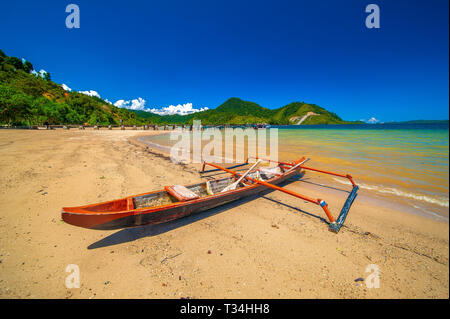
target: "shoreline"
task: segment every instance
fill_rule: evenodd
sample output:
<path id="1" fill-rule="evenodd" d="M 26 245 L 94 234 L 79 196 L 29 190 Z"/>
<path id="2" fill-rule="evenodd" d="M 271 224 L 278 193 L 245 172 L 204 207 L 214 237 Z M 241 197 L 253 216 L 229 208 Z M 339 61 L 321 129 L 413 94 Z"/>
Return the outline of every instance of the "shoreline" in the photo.
<path id="1" fill-rule="evenodd" d="M 330 233 L 320 218 L 324 214 L 314 206 L 276 191 L 167 223 L 112 231 L 100 231 L 78 228 L 60 221 L 60 207 L 100 202 L 159 189 L 167 185 L 188 184 L 202 180 L 194 165 L 179 165 L 172 163 L 168 157 L 134 141 L 141 134 L 148 135 L 154 132 L 107 130 L 0 131 L 0 153 L 3 159 L 0 165 L 0 180 L 5 186 L 0 193 L 0 199 L 4 204 L 0 212 L 0 298 L 391 298 L 449 298 L 448 246 L 449 238 L 448 223 L 404 213 L 393 208 L 382 208 L 364 200 L 356 200 L 340 234 Z M 372 289 L 353 280 L 359 277 L 367 278 L 366 267 L 372 263 L 380 268 L 380 288 Z M 323 187 L 304 181 L 293 181 L 286 186 L 290 189 L 312 197 L 323 191 Z M 79 265 L 81 277 L 80 288 L 65 288 L 66 267 L 71 264 Z M 328 188 L 327 199 L 331 211 L 336 214 L 343 202 L 342 191 Z"/>
<path id="2" fill-rule="evenodd" d="M 359 194 L 357 198 L 359 200 L 363 199 L 366 201 L 378 206 L 399 210 L 405 213 L 427 218 L 437 221 L 449 223 L 449 216 L 441 215 L 420 207 L 415 207 L 402 203 L 403 199 L 385 198 L 371 192 L 371 190 L 367 190 L 360 186 Z M 154 135 L 166 134 L 170 134 L 171 131 L 165 131 L 158 134 L 141 134 L 130 138 L 130 140 L 143 147 L 149 147 L 154 152 L 159 153 L 164 156 L 170 157 L 170 147 L 165 145 L 159 144 L 152 141 L 143 140 L 142 137 Z M 325 177 L 326 180 L 325 187 L 327 183 L 333 187 L 346 189 L 345 183 L 337 182 L 329 177 Z M 315 183 L 321 183 L 321 177 L 310 173 L 308 177 Z M 188 163 L 196 167 L 200 167 L 199 164 Z M 327 193 L 326 187 L 323 192 Z M 388 200 L 385 199 L 392 199 Z"/>

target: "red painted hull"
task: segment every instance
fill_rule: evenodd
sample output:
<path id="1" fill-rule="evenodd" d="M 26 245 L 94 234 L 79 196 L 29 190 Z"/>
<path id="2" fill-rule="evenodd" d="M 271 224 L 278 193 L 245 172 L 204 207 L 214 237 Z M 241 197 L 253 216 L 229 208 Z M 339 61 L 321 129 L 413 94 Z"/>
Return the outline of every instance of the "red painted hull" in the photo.
<path id="1" fill-rule="evenodd" d="M 138 208 L 134 206 L 135 200 L 139 198 L 163 192 L 162 190 L 133 196 L 113 201 L 76 207 L 64 207 L 62 210 L 62 218 L 66 223 L 77 226 L 92 229 L 108 230 L 152 224 L 163 223 L 180 218 L 226 204 L 246 197 L 255 195 L 270 188 L 263 185 L 254 184 L 226 192 L 214 194 L 183 202 L 176 202 L 158 206 Z M 297 175 L 301 169 L 299 168 L 266 181 L 271 184 L 278 184 Z"/>

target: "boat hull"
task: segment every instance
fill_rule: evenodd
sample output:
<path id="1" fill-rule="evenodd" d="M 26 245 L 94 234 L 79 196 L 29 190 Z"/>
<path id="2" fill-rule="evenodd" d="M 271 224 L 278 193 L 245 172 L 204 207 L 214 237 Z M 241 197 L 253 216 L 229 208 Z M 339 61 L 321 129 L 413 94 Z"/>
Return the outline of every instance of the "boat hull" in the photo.
<path id="1" fill-rule="evenodd" d="M 62 218 L 66 223 L 77 226 L 91 229 L 104 230 L 111 230 L 146 225 L 157 224 L 167 222 L 217 207 L 243 198 L 256 195 L 271 188 L 258 184 L 254 184 L 249 186 L 226 192 L 208 196 L 197 199 L 184 202 L 178 202 L 155 207 L 125 210 L 117 212 L 90 212 L 83 210 L 89 206 L 68 208 L 63 208 L 62 213 Z M 299 173 L 300 169 L 297 169 L 267 181 L 272 184 L 279 184 L 293 177 Z M 123 199 L 114 202 L 122 202 L 127 199 Z"/>

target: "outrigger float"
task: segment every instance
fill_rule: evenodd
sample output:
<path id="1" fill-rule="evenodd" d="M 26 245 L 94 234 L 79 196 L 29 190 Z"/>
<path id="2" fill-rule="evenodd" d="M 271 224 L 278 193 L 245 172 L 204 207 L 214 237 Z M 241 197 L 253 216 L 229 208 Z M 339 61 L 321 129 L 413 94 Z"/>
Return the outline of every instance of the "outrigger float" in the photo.
<path id="1" fill-rule="evenodd" d="M 309 159 L 302 158 L 293 162 L 276 162 L 276 166 L 268 168 L 264 167 L 255 169 L 261 161 L 275 162 L 266 159 L 256 158 L 256 163 L 242 175 L 230 169 L 249 164 L 247 159 L 246 163 L 227 168 L 211 163 L 204 162 L 201 173 L 224 171 L 229 173 L 233 176 L 210 180 L 206 182 L 184 186 L 180 185 L 168 186 L 161 190 L 136 195 L 116 200 L 76 207 L 62 207 L 62 219 L 68 224 L 91 229 L 108 230 L 162 223 L 171 221 L 216 207 L 250 196 L 258 194 L 269 189 L 274 189 L 317 205 L 321 207 L 329 220 L 329 230 L 338 233 L 344 223 L 353 202 L 357 195 L 358 187 L 351 176 L 312 168 L 304 165 Z M 306 170 L 347 178 L 352 183 L 352 189 L 336 220 L 329 210 L 327 204 L 324 200 L 311 198 L 283 188 L 276 185 L 290 179 Z M 205 171 L 207 165 L 215 168 Z"/>

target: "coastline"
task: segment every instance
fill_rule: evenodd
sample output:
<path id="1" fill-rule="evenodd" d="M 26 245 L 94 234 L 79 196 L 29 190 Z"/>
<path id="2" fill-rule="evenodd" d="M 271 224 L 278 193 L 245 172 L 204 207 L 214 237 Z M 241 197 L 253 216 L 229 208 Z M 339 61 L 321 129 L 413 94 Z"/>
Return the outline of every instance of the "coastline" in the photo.
<path id="1" fill-rule="evenodd" d="M 401 197 L 397 198 L 395 193 L 392 193 L 390 197 L 382 197 L 370 187 L 366 186 L 364 183 L 358 182 L 360 188 L 358 192 L 358 200 L 363 200 L 377 206 L 381 207 L 388 208 L 410 214 L 445 222 L 449 223 L 448 209 L 439 207 L 438 213 L 434 213 L 431 209 L 412 205 L 403 198 Z M 148 147 L 153 151 L 161 154 L 167 157 L 170 157 L 170 147 L 147 139 L 142 138 L 146 136 L 166 134 L 170 134 L 170 131 L 159 131 L 159 134 L 141 134 L 134 137 L 130 138 L 136 144 L 144 147 Z M 340 179 L 330 176 L 311 173 L 307 174 L 308 179 L 313 183 L 326 185 L 340 189 L 348 189 L 348 181 L 345 179 Z M 329 192 L 327 187 L 323 187 L 319 191 L 328 195 Z M 200 165 L 191 163 L 190 165 L 193 165 L 200 170 Z M 380 193 L 386 193 L 383 189 Z M 410 194 L 406 194 L 407 196 L 411 196 Z"/>
<path id="2" fill-rule="evenodd" d="M 159 189 L 166 185 L 192 183 L 201 180 L 195 165 L 176 165 L 162 152 L 139 141 L 140 136 L 166 132 L 70 130 L 37 131 L 0 130 L 0 151 L 4 159 L 1 164 L 0 179 L 6 187 L 0 193 L 3 204 L 0 219 L 0 298 L 7 298 L 256 298 L 449 298 L 448 244 L 449 238 L 448 224 L 397 210 L 393 207 L 380 207 L 362 197 L 357 199 L 341 232 L 337 235 L 330 233 L 318 217 L 321 211 L 294 198 L 275 192 L 253 199 L 160 225 L 139 227 L 117 231 L 95 231 L 74 227 L 60 221 L 60 207 L 99 202 Z M 381 273 L 380 288 L 369 288 L 353 279 L 367 276 L 366 267 L 371 264 L 378 265 Z M 324 191 L 313 179 L 289 183 L 288 188 L 312 196 Z M 80 266 L 81 288 L 65 289 L 66 267 L 69 263 Z M 342 190 L 326 189 L 331 212 L 336 212 L 343 203 Z"/>

